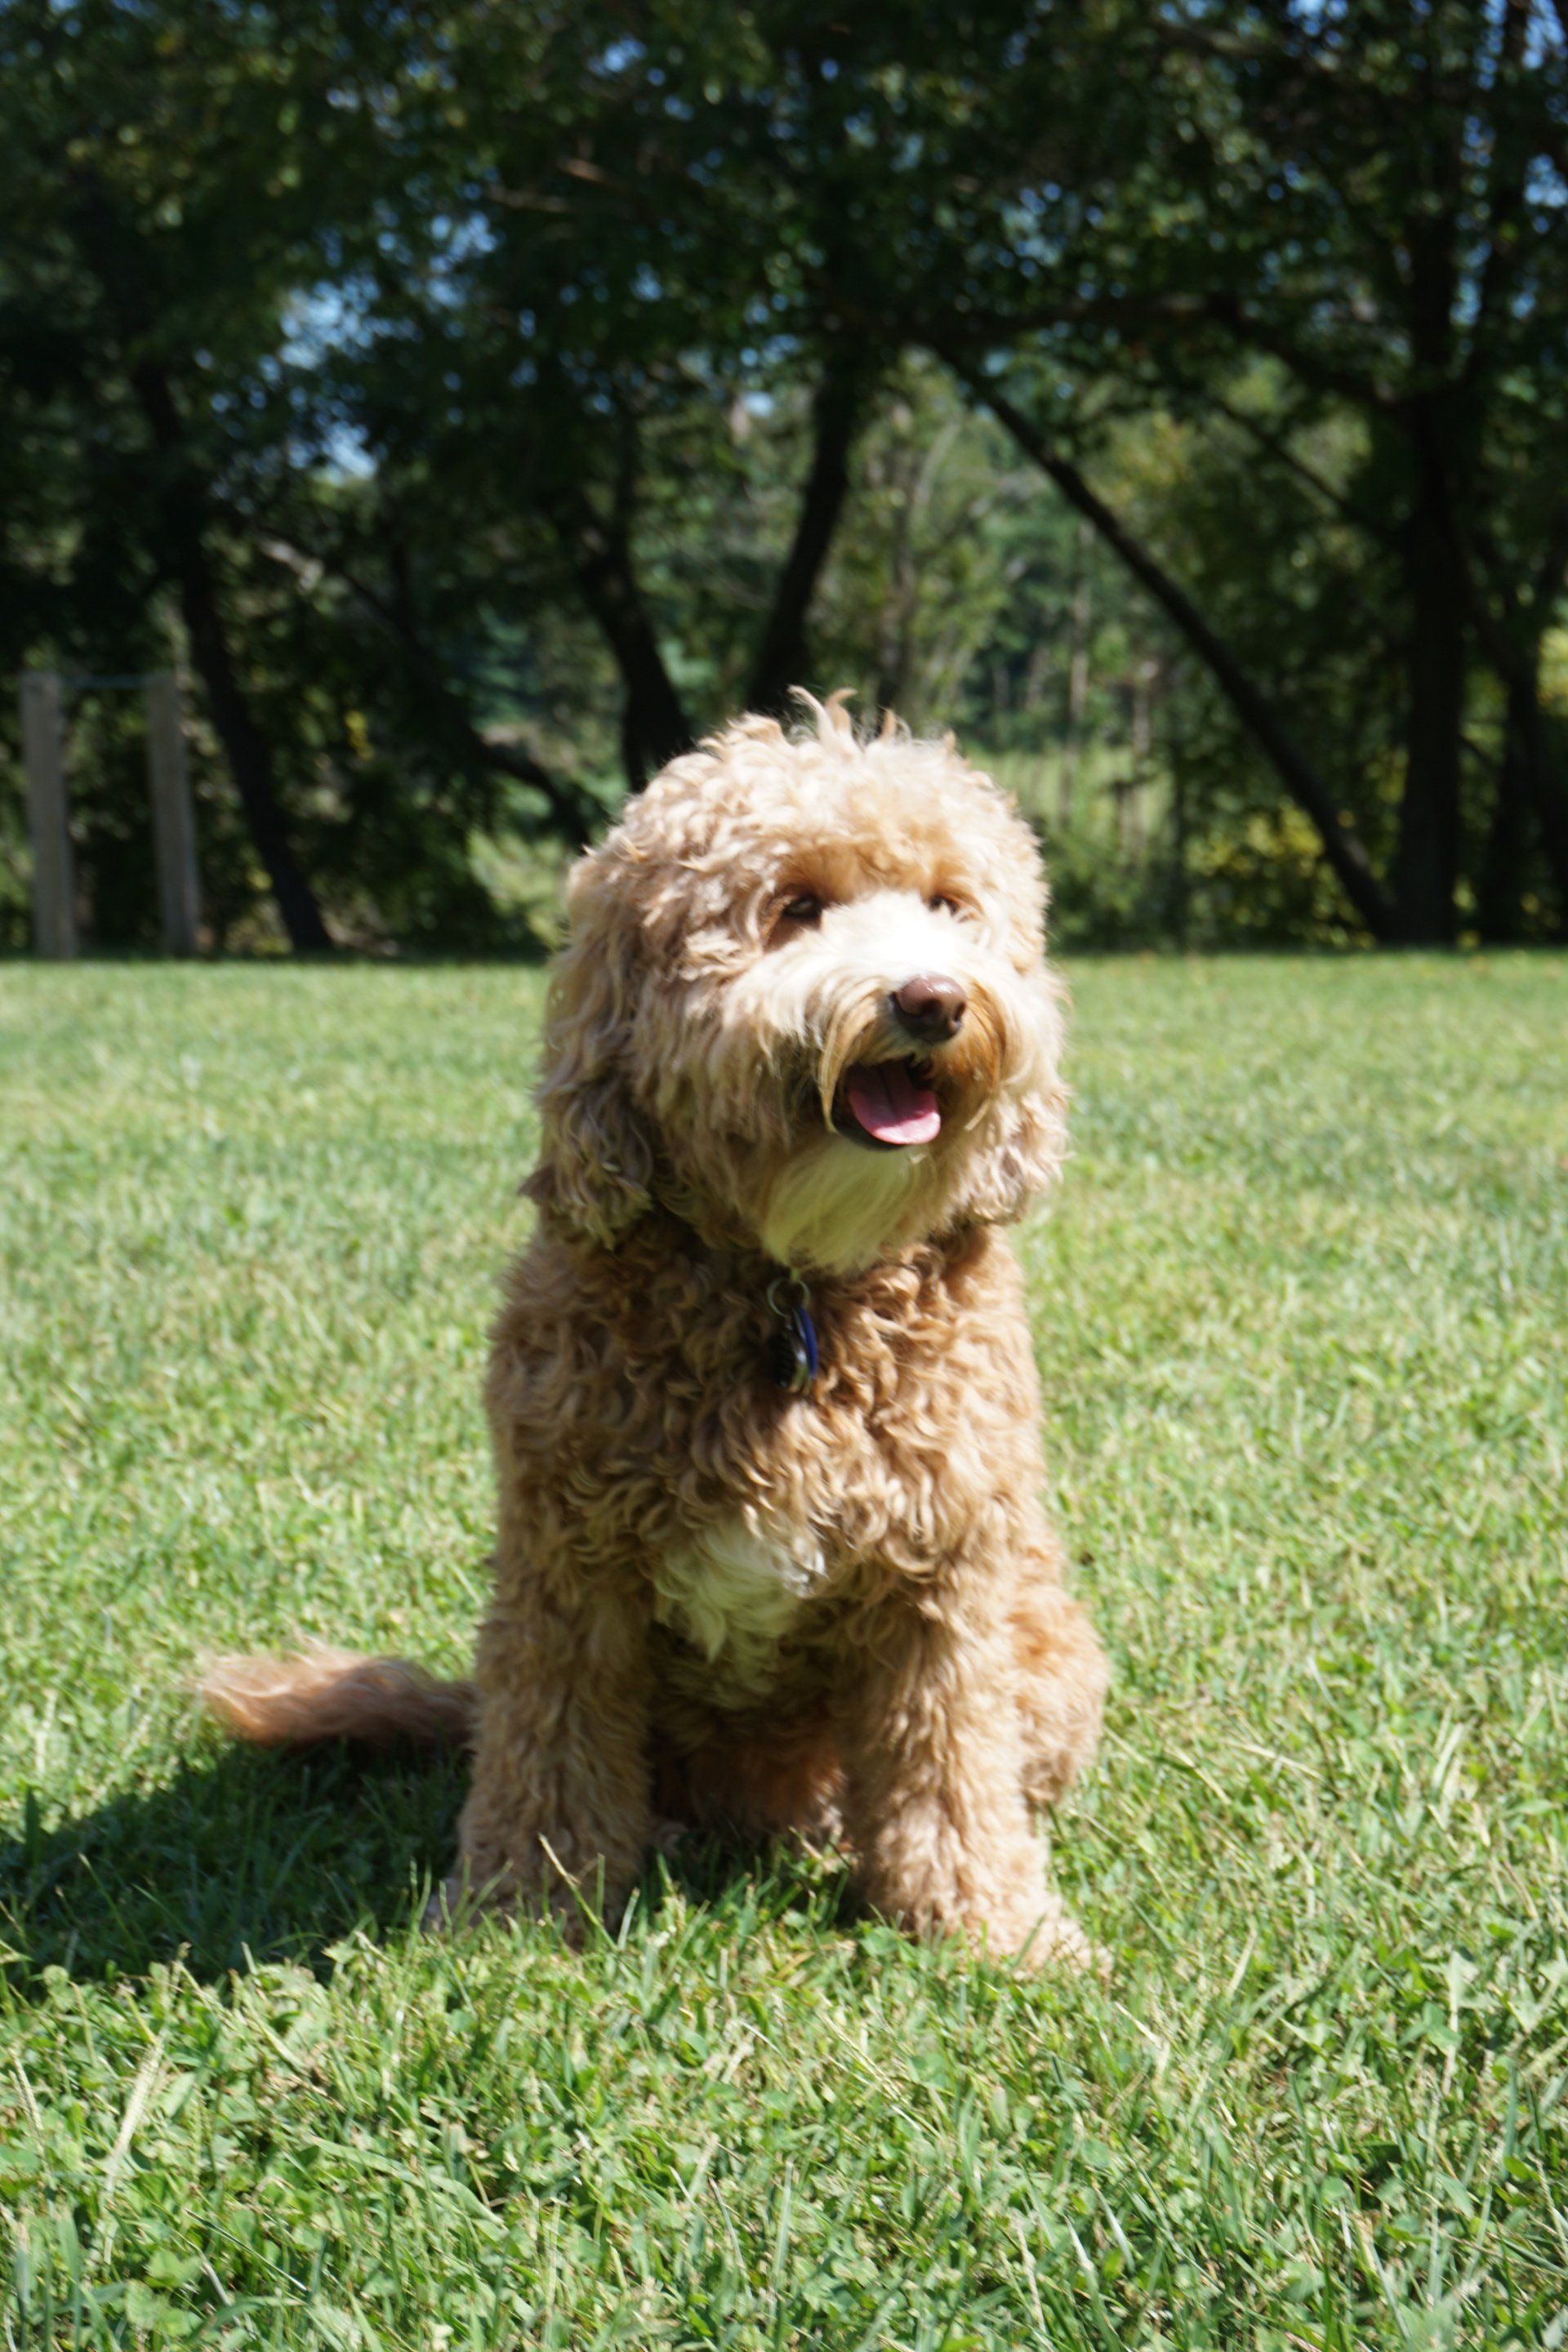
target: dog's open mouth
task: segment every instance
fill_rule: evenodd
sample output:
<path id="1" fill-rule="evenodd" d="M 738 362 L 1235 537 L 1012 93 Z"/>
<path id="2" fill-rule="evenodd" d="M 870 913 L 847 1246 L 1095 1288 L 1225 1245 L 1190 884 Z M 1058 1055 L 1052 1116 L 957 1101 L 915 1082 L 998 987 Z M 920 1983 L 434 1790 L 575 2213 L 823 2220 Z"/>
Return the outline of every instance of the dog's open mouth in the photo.
<path id="1" fill-rule="evenodd" d="M 839 1084 L 834 1121 L 841 1133 L 880 1149 L 898 1149 L 930 1143 L 939 1133 L 942 1124 L 941 1108 L 931 1085 L 931 1064 L 914 1059 L 850 1065 Z"/>

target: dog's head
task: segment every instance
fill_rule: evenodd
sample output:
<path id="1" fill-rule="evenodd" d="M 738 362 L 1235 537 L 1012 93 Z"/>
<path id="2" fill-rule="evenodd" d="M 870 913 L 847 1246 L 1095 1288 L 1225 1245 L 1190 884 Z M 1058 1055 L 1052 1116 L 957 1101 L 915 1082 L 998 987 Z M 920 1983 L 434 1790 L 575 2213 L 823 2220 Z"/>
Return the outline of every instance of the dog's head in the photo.
<path id="1" fill-rule="evenodd" d="M 710 1237 L 743 1240 L 797 1270 L 853 1272 L 951 1228 L 1012 1218 L 1055 1175 L 1064 1147 L 1059 992 L 1044 962 L 1044 880 L 1032 835 L 1004 796 L 950 748 L 889 731 L 864 741 L 835 706 L 795 739 L 773 721 L 749 718 L 665 770 L 574 872 L 570 940 L 555 968 L 547 1018 L 541 1163 L 527 1189 L 565 1228 L 612 1247 L 657 1198 Z"/>

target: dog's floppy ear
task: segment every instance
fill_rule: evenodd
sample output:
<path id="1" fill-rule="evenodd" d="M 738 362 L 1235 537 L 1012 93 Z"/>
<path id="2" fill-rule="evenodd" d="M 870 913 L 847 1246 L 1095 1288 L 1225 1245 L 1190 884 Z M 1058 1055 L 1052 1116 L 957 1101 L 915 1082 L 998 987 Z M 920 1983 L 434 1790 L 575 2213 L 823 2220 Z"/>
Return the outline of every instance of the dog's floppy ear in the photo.
<path id="1" fill-rule="evenodd" d="M 999 1116 L 997 1139 L 984 1154 L 964 1201 L 965 1214 L 983 1223 L 1006 1223 L 1021 1216 L 1033 1202 L 1049 1191 L 1058 1176 L 1066 1152 L 1065 1100 L 1054 1090 L 1030 1095 L 1006 1108 Z"/>
<path id="2" fill-rule="evenodd" d="M 1067 1097 L 1059 1076 L 1064 1025 L 1065 993 L 1052 973 L 1041 973 L 1031 1026 L 1032 1066 L 1020 1087 L 995 1104 L 990 1115 L 990 1132 L 979 1155 L 964 1203 L 965 1213 L 982 1223 L 1007 1223 L 1023 1214 L 1032 1202 L 1050 1190 L 1059 1174 L 1067 1151 Z"/>
<path id="3" fill-rule="evenodd" d="M 547 1002 L 542 1072 L 536 1097 L 542 1120 L 540 1162 L 522 1188 L 525 1193 L 574 1232 L 611 1248 L 648 1207 L 653 1156 L 648 1136 L 630 1097 L 628 1045 L 635 989 L 635 923 L 615 850 L 605 846 L 580 861 L 569 889 L 572 939 L 554 966 Z"/>

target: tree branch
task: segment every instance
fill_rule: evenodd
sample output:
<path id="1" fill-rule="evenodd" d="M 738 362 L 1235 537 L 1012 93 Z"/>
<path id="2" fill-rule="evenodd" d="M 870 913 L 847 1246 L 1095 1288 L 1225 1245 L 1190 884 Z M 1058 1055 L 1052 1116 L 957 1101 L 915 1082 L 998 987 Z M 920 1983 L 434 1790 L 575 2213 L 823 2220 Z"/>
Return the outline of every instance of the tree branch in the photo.
<path id="1" fill-rule="evenodd" d="M 1283 437 L 1270 432 L 1259 420 L 1230 403 L 1222 394 L 1199 389 L 1199 394 L 1215 412 L 1237 427 L 1355 529 L 1386 548 L 1394 547 L 1397 536 L 1356 506 L 1289 447 Z"/>
<path id="2" fill-rule="evenodd" d="M 1256 316 L 1234 292 L 1212 291 L 1200 294 L 1060 297 L 1036 309 L 1013 314 L 971 309 L 950 310 L 937 317 L 910 313 L 880 323 L 884 331 L 890 323 L 900 339 L 948 353 L 1016 344 L 1025 336 L 1059 327 L 1102 325 L 1152 335 L 1163 328 L 1176 335 L 1215 327 L 1246 349 L 1266 351 L 1310 389 L 1379 413 L 1397 412 L 1404 396 L 1373 374 L 1363 376 L 1297 343 L 1288 332 Z"/>
<path id="3" fill-rule="evenodd" d="M 507 774 L 538 791 L 550 808 L 560 834 L 574 847 L 584 846 L 602 811 L 584 788 L 554 775 L 523 747 L 499 742 L 479 729 L 451 679 L 449 669 L 425 638 L 402 581 L 395 597 L 384 596 L 338 555 L 308 547 L 268 520 L 268 539 L 258 542 L 262 552 L 285 564 L 298 578 L 305 563 L 316 563 L 337 579 L 400 644 L 439 713 L 441 721 L 472 763 Z M 252 520 L 232 508 L 225 509 L 243 527 L 250 527 Z"/>
<path id="4" fill-rule="evenodd" d="M 1018 446 L 1050 478 L 1160 605 L 1205 663 L 1234 710 L 1273 765 L 1286 790 L 1315 826 L 1330 865 L 1354 909 L 1374 937 L 1383 941 L 1393 934 L 1394 911 L 1391 899 L 1373 871 L 1358 834 L 1338 809 L 1325 783 L 1234 652 L 1205 619 L 1190 597 L 1099 497 L 1070 461 L 1049 445 L 997 388 L 955 365 L 948 354 L 941 352 L 977 400 L 989 409 Z"/>

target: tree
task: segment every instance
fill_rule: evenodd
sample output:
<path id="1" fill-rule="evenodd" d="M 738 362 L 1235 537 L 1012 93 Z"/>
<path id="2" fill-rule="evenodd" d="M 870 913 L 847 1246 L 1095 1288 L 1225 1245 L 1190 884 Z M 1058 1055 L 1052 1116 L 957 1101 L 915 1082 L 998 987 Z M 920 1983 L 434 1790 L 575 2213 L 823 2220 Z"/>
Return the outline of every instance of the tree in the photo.
<path id="1" fill-rule="evenodd" d="M 1173 614 L 1313 822 L 1347 891 L 1375 934 L 1415 942 L 1453 937 L 1465 865 L 1463 761 L 1478 667 L 1489 666 L 1506 687 L 1510 712 L 1496 797 L 1518 815 L 1528 802 L 1568 911 L 1562 760 L 1536 688 L 1541 641 L 1562 598 L 1568 525 L 1556 457 L 1568 420 L 1567 71 L 1562 26 L 1523 0 L 1377 0 L 1350 11 L 1260 0 L 1219 20 L 1205 7 L 1172 5 L 1104 26 L 1142 105 L 1131 168 L 1117 178 L 1103 151 L 1067 180 L 1046 177 L 1022 123 L 1010 142 L 988 119 L 989 164 L 956 112 L 946 126 L 945 172 L 968 189 L 947 266 L 921 272 L 942 297 L 890 304 L 902 328 L 948 355 Z M 1281 732 L 1267 690 L 1239 670 L 1192 599 L 1094 500 L 1075 453 L 1010 391 L 1009 376 L 1116 383 L 1152 403 L 1224 407 L 1240 370 L 1260 353 L 1280 373 L 1279 456 L 1294 430 L 1341 409 L 1362 420 L 1365 448 L 1348 498 L 1374 545 L 1397 552 L 1405 715 L 1400 824 L 1387 877 L 1378 879 L 1335 812 L 1343 796 Z M 1026 59 L 1021 79 L 1038 96 L 1054 60 L 1042 46 Z"/>
<path id="2" fill-rule="evenodd" d="M 135 509 L 184 618 L 192 659 L 289 936 L 297 948 L 320 950 L 331 944 L 295 847 L 270 744 L 259 724 L 236 654 L 214 507 L 216 401 L 275 347 L 308 221 L 298 162 L 300 136 L 248 19 L 153 17 L 87 0 L 75 6 L 40 7 L 21 3 L 6 12 L 0 44 L 8 224 L 4 333 L 15 385 L 26 374 L 34 399 L 74 408 L 85 438 L 115 444 L 122 468 L 139 474 Z M 35 327 L 46 309 L 53 323 L 39 369 Z"/>

